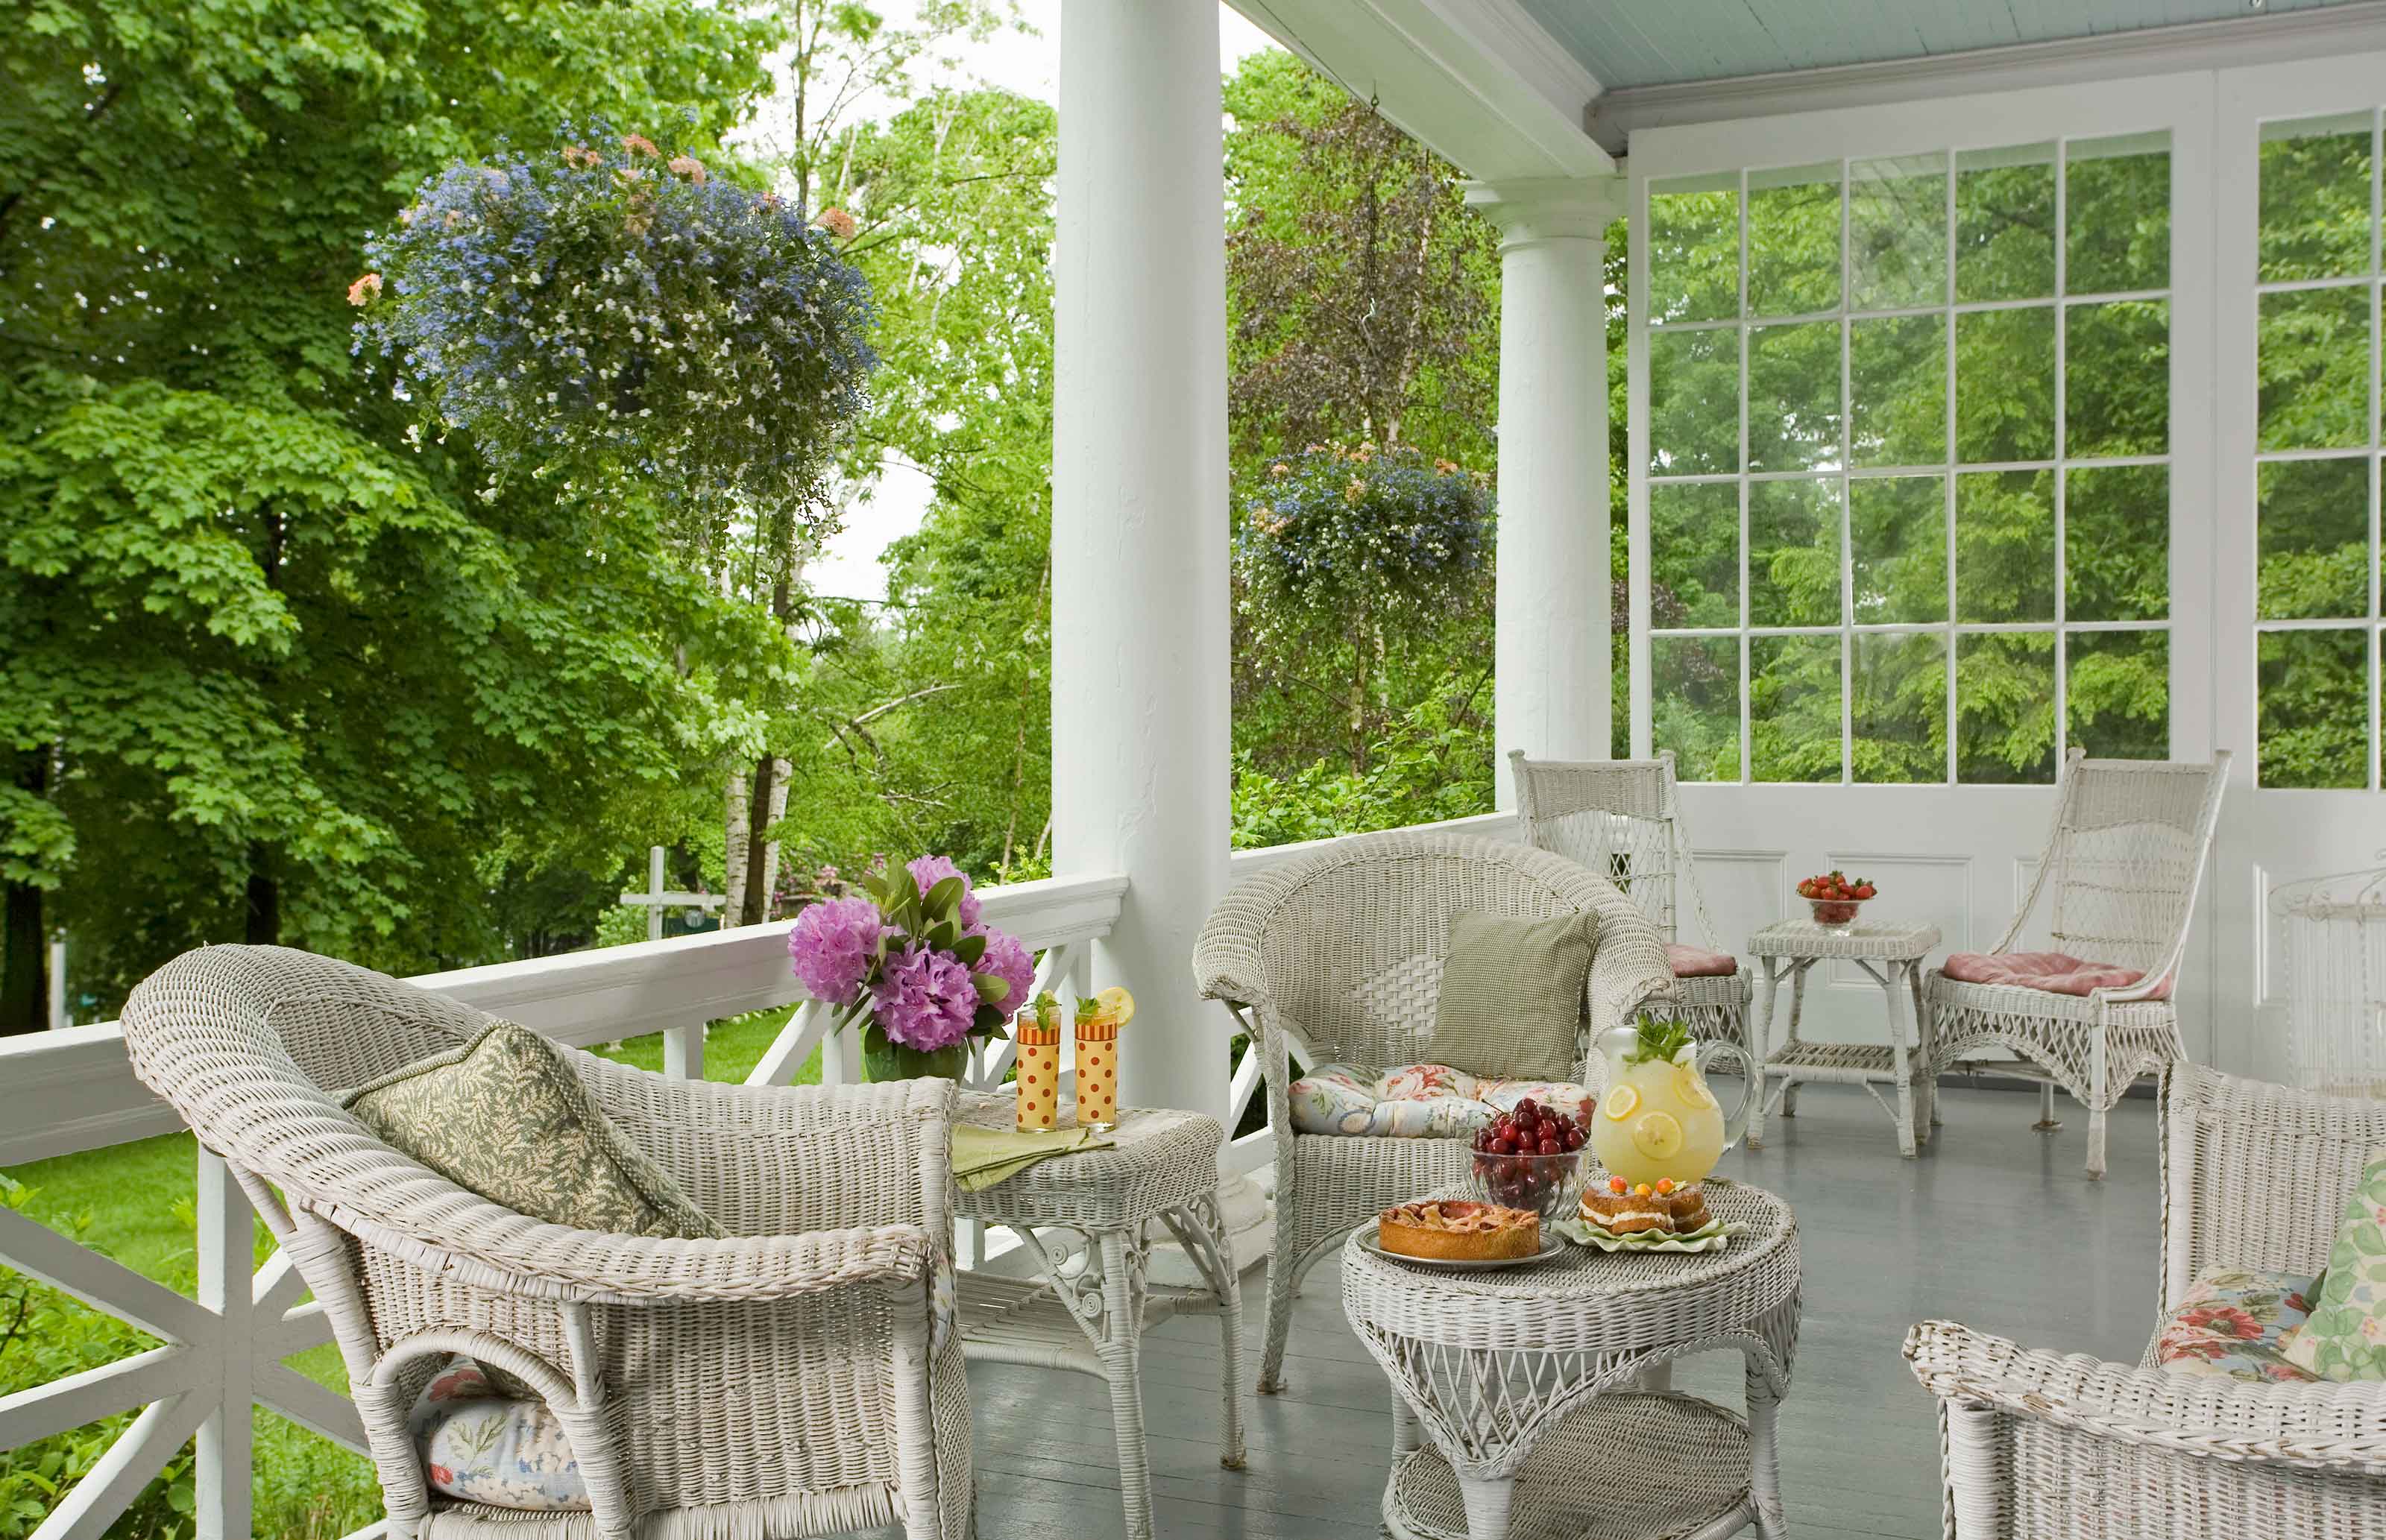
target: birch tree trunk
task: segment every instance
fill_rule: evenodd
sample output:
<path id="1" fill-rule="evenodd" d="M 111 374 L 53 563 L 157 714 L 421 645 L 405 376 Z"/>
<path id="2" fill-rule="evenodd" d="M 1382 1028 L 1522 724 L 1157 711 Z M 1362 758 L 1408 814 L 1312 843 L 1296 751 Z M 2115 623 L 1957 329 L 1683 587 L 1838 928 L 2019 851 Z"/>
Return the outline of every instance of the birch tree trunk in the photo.
<path id="1" fill-rule="evenodd" d="M 742 769 L 732 772 L 726 783 L 724 798 L 724 855 L 726 899 L 723 911 L 723 925 L 741 923 L 748 870 L 747 859 L 751 832 L 749 796 L 747 774 Z"/>

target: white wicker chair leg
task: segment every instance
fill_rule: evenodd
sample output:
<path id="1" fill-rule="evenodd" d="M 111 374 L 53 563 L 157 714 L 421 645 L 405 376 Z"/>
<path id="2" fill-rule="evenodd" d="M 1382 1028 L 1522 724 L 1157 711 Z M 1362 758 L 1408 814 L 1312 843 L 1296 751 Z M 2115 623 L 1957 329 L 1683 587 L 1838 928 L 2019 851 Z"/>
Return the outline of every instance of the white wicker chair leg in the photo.
<path id="1" fill-rule="evenodd" d="M 1506 1540 L 1515 1482 L 1513 1476 L 1492 1478 L 1471 1477 L 1461 1474 L 1458 1478 L 1466 1516 L 1469 1540 Z"/>
<path id="2" fill-rule="evenodd" d="M 1127 1540 L 1149 1540 L 1152 1531 L 1149 1463 L 1143 1422 L 1138 1346 L 1140 1305 L 1136 1277 L 1136 1258 L 1130 1254 L 1130 1240 L 1123 1231 L 1106 1232 L 1099 1242 L 1104 1314 L 1104 1338 L 1099 1349 L 1111 1392 Z"/>
<path id="3" fill-rule="evenodd" d="M 1997 1411 L 1987 1406 L 1953 1399 L 1942 1403 L 1942 1468 L 1947 1496 L 1946 1528 L 1951 1540 L 2012 1540 L 2006 1503 L 2008 1474 L 1998 1453 Z"/>
<path id="4" fill-rule="evenodd" d="M 2100 1023 L 2091 1041 L 2091 1096 L 2089 1101 L 2088 1151 L 2085 1165 L 2086 1174 L 2091 1181 L 2103 1179 L 2106 1170 L 2105 1139 L 2108 1099 L 2108 1031 Z"/>
<path id="5" fill-rule="evenodd" d="M 1421 1447 L 1419 1430 L 1415 1413 L 1404 1396 L 1396 1390 L 1393 1398 L 1392 1434 L 1392 1452 L 1395 1464 L 1405 1456 L 1414 1452 Z"/>
<path id="6" fill-rule="evenodd" d="M 1262 1368 L 1257 1386 L 1258 1394 L 1274 1395 L 1284 1389 L 1282 1368 L 1288 1342 L 1292 1299 L 1298 1284 L 1300 1259 L 1293 1254 L 1299 1239 L 1298 1203 L 1279 1181 L 1273 1241 L 1267 1273 L 1267 1315 Z"/>

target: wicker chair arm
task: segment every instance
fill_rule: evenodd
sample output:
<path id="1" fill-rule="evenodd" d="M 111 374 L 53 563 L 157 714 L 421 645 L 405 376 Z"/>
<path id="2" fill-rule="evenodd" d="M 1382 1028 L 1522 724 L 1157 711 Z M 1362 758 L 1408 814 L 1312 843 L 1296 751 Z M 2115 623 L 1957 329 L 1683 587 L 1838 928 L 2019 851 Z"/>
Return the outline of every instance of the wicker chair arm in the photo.
<path id="1" fill-rule="evenodd" d="M 336 1203 L 310 1203 L 310 1209 L 367 1244 L 471 1287 L 522 1297 L 622 1305 L 778 1301 L 863 1284 L 909 1282 L 924 1278 L 934 1265 L 938 1242 L 917 1225 L 893 1225 L 770 1236 L 672 1239 L 584 1231 L 537 1221 L 450 1187 L 439 1234 L 428 1235 L 405 1214 L 375 1218 Z"/>
<path id="2" fill-rule="evenodd" d="M 1261 950 L 1265 920 L 1291 885 L 1280 867 L 1234 886 L 1222 897 L 1204 923 L 1193 952 L 1193 970 L 1201 996 L 1262 1011 L 1270 1000 Z"/>
<path id="3" fill-rule="evenodd" d="M 1928 1320 L 1911 1328 L 1903 1349 L 1918 1382 L 1941 1401 L 1987 1408 L 2096 1437 L 2229 1461 L 2281 1463 L 2302 1469 L 2372 1476 L 2386 1475 L 2386 1384 L 2254 1383 L 2218 1377 L 2192 1376 L 2028 1348 L 1953 1322 Z"/>

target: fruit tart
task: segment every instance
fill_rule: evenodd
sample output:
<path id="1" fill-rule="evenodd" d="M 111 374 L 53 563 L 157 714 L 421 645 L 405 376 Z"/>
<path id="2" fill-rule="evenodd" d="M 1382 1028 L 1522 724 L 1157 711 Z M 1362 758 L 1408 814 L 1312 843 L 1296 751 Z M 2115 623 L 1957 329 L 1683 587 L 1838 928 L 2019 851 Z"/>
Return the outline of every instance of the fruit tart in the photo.
<path id="1" fill-rule="evenodd" d="M 1380 1217 L 1377 1244 L 1386 1252 L 1425 1259 L 1459 1261 L 1492 1261 L 1533 1257 L 1540 1248 L 1539 1218 L 1529 1211 L 1465 1199 L 1442 1199 L 1414 1202 L 1384 1208 Z"/>
<path id="2" fill-rule="evenodd" d="M 1700 1183 L 1678 1184 L 1666 1178 L 1652 1183 L 1627 1183 L 1623 1177 L 1610 1177 L 1605 1183 L 1586 1187 L 1579 1204 L 1580 1218 L 1589 1224 L 1616 1235 L 1645 1233 L 1692 1234 L 1713 1222 Z"/>

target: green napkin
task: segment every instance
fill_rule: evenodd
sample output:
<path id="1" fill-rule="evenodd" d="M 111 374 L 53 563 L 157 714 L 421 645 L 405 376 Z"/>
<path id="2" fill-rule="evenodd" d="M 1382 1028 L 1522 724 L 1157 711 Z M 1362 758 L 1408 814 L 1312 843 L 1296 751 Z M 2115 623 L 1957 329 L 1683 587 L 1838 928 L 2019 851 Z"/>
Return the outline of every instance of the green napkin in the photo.
<path id="1" fill-rule="evenodd" d="M 1114 1141 L 1086 1128 L 1045 1131 L 1000 1130 L 961 1121 L 951 1127 L 952 1164 L 955 1178 L 963 1190 L 975 1193 L 998 1184 L 1041 1160 L 1079 1151 L 1112 1147 Z"/>

